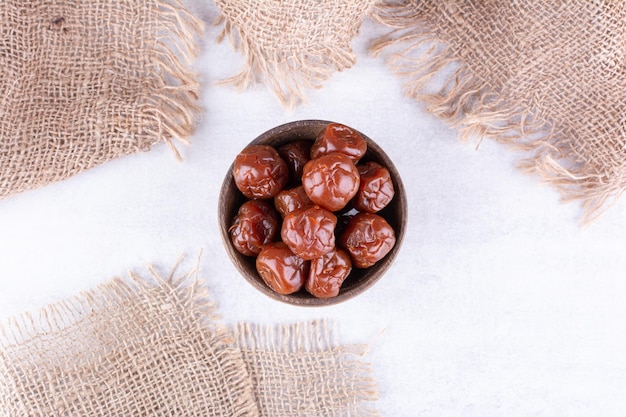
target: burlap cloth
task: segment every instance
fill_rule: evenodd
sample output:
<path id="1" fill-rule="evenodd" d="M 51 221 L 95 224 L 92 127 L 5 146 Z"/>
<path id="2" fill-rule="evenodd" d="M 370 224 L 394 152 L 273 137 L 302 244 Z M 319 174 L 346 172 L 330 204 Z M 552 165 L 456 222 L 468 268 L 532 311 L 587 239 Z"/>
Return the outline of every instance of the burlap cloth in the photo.
<path id="1" fill-rule="evenodd" d="M 350 44 L 358 32 L 362 22 L 374 4 L 375 0 L 355 0 L 339 2 L 335 0 L 295 0 L 285 1 L 263 0 L 214 0 L 222 12 L 220 20 L 223 30 L 217 41 L 228 38 L 233 46 L 244 55 L 245 62 L 240 73 L 222 82 L 233 84 L 242 89 L 257 81 L 266 84 L 289 109 L 305 100 L 307 88 L 320 88 L 333 73 L 352 67 L 357 59 Z"/>
<path id="2" fill-rule="evenodd" d="M 268 326 L 242 323 L 230 329 L 220 323 L 206 287 L 195 273 L 179 274 L 174 270 L 167 277 L 150 267 L 150 275 L 131 274 L 129 279 L 115 279 L 94 290 L 45 308 L 37 314 L 27 314 L 11 319 L 0 328 L 0 417 L 71 416 L 181 416 L 378 416 L 372 402 L 376 399 L 376 389 L 369 365 L 362 360 L 367 346 L 339 344 L 335 328 L 324 321 Z"/>
<path id="3" fill-rule="evenodd" d="M 0 198 L 55 182 L 120 156 L 150 149 L 156 143 L 163 141 L 172 146 L 172 139 L 186 141 L 194 129 L 198 84 L 189 64 L 197 51 L 194 37 L 202 31 L 202 24 L 190 14 L 175 0 L 92 0 L 83 2 L 26 0 L 1 0 L 0 5 L 0 150 Z"/>
<path id="4" fill-rule="evenodd" d="M 318 85 L 335 71 L 348 68 L 356 62 L 349 46 L 366 14 L 395 30 L 372 46 L 373 54 L 386 53 L 394 72 L 406 79 L 408 95 L 425 102 L 428 110 L 457 127 L 465 138 L 493 138 L 522 151 L 520 165 L 526 172 L 538 174 L 560 191 L 564 199 L 581 201 L 583 209 L 583 222 L 589 222 L 617 199 L 626 186 L 626 4 L 621 0 L 562 0 L 558 1 L 530 0 L 521 2 L 446 0 L 381 0 L 372 7 L 372 2 L 295 1 L 288 7 L 271 0 L 216 0 L 223 13 L 224 33 L 237 35 L 235 43 L 245 55 L 244 69 L 230 81 L 242 86 L 255 79 L 266 82 L 285 104 L 298 102 L 304 94 L 300 87 Z"/>

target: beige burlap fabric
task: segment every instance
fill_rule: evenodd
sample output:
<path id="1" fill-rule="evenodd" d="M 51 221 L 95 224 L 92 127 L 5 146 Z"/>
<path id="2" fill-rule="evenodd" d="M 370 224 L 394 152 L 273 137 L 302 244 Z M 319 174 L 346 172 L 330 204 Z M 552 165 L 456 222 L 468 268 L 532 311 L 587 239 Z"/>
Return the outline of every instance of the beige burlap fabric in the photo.
<path id="1" fill-rule="evenodd" d="M 536 173 L 558 188 L 566 200 L 580 200 L 584 209 L 584 221 L 590 221 L 620 195 L 626 186 L 626 2 L 619 0 L 563 0 L 559 1 L 531 0 L 521 2 L 445 0 L 406 0 L 379 2 L 373 16 L 396 30 L 373 46 L 374 52 L 394 50 L 396 55 L 390 59 L 396 71 L 408 79 L 407 90 L 411 96 L 425 101 L 430 111 L 452 123 L 467 136 L 490 137 L 525 151 L 521 165 L 527 172 Z"/>
<path id="2" fill-rule="evenodd" d="M 25 0 L 2 0 L 0 4 L 0 153 L 0 198 L 58 181 L 117 157 L 149 149 L 157 142 L 164 141 L 171 146 L 174 138 L 186 141 L 194 128 L 198 85 L 189 64 L 196 53 L 194 38 L 202 29 L 202 24 L 174 0 L 93 0 L 84 2 Z"/>
<path id="3" fill-rule="evenodd" d="M 220 9 L 223 30 L 218 40 L 228 37 L 233 46 L 244 55 L 245 62 L 240 73 L 224 81 L 245 89 L 253 82 L 260 81 L 267 85 L 287 107 L 291 107 L 305 100 L 305 88 L 319 88 L 335 72 L 352 67 L 356 61 L 356 56 L 352 50 L 350 43 L 359 31 L 363 19 L 369 12 L 376 0 L 355 0 L 339 2 L 334 0 L 296 0 L 286 1 L 264 0 L 215 0 Z"/>
<path id="4" fill-rule="evenodd" d="M 370 403 L 377 398 L 377 388 L 371 376 L 371 369 L 360 359 L 367 351 L 367 346 L 343 345 L 339 343 L 337 329 L 331 329 L 326 322 L 301 323 L 287 326 L 268 327 L 247 323 L 236 326 L 237 344 L 241 351 L 253 384 L 256 399 L 263 416 L 378 416 L 378 412 Z"/>
<path id="5" fill-rule="evenodd" d="M 131 275 L 130 279 L 116 279 L 94 290 L 44 309 L 37 315 L 27 314 L 11 320 L 0 328 L 0 417 L 71 416 L 178 416 L 376 416 L 376 412 L 369 404 L 377 397 L 370 369 L 362 360 L 363 347 L 340 345 L 332 328 L 324 322 L 287 325 L 276 328 L 242 324 L 232 331 L 219 323 L 205 287 L 195 274 L 178 275 L 175 271 L 163 278 L 153 267 L 151 276 Z"/>

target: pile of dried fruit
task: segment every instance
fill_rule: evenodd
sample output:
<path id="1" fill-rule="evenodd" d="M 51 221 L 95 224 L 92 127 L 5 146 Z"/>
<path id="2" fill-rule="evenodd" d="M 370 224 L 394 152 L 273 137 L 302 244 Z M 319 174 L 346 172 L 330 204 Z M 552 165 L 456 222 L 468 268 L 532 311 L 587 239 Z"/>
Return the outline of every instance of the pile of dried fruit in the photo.
<path id="1" fill-rule="evenodd" d="M 267 285 L 279 294 L 291 294 L 305 288 L 313 297 L 326 298 L 337 296 L 344 281 L 349 275 L 353 267 L 367 269 L 386 256 L 394 246 L 396 240 L 394 230 L 378 212 L 388 205 L 394 197 L 394 187 L 389 171 L 374 161 L 359 163 L 367 151 L 367 143 L 358 132 L 344 125 L 333 123 L 327 126 L 314 141 L 296 140 L 275 148 L 265 145 L 252 145 L 245 148 L 236 158 L 233 169 L 233 175 L 237 187 L 248 200 L 242 204 L 232 222 L 229 232 L 234 247 L 243 255 L 256 257 L 256 270 Z"/>

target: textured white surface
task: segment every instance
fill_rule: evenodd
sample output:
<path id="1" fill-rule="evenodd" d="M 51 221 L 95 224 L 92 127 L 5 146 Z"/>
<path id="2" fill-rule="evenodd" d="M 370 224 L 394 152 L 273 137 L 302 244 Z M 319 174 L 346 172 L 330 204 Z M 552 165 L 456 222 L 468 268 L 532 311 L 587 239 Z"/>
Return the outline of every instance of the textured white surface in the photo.
<path id="1" fill-rule="evenodd" d="M 182 253 L 187 255 L 181 270 L 193 267 L 202 248 L 201 269 L 225 322 L 248 321 L 278 323 L 322 317 L 336 320 L 343 342 L 373 343 L 367 359 L 373 364 L 380 389 L 379 407 L 383 416 L 618 416 L 626 410 L 626 206 L 623 199 L 588 229 L 579 227 L 580 210 L 576 204 L 562 204 L 557 193 L 534 177 L 525 176 L 514 168 L 516 156 L 503 146 L 485 140 L 476 151 L 476 143 L 461 143 L 456 132 L 424 112 L 420 104 L 403 97 L 401 83 L 381 62 L 366 55 L 367 42 L 381 29 L 367 21 L 353 46 L 360 59 L 355 68 L 335 75 L 323 89 L 309 92 L 309 102 L 288 113 L 262 85 L 241 94 L 230 87 L 216 87 L 213 82 L 238 72 L 242 59 L 226 44 L 214 44 L 218 29 L 209 27 L 204 37 L 205 51 L 196 64 L 203 75 L 202 100 L 206 110 L 191 146 L 180 148 L 185 163 L 179 164 L 164 144 L 147 153 L 116 160 L 58 184 L 0 201 L 0 319 L 68 297 L 131 270 L 142 272 L 149 262 L 165 273 Z M 361 297 L 333 307 L 308 309 L 280 304 L 259 294 L 237 274 L 223 249 L 217 227 L 217 206 L 220 184 L 234 156 L 253 138 L 277 124 L 313 117 L 352 125 L 377 141 L 394 160 L 403 177 L 409 200 L 408 234 L 396 262 L 384 278 Z M 207 24 L 215 18 L 215 8 L 199 0 L 190 5 Z"/>

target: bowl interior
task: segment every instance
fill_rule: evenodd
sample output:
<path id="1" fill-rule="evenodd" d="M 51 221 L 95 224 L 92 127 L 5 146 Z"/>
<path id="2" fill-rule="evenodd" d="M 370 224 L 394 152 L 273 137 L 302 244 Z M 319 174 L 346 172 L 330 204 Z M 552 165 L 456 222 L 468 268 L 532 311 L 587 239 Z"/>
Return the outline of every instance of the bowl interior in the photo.
<path id="1" fill-rule="evenodd" d="M 366 290 L 382 277 L 393 261 L 401 246 L 405 232 L 407 204 L 405 191 L 397 169 L 389 158 L 377 144 L 363 133 L 359 132 L 367 142 L 368 148 L 366 155 L 361 159 L 362 162 L 375 161 L 386 167 L 390 172 L 395 190 L 395 196 L 391 203 L 377 214 L 382 215 L 393 228 L 396 234 L 396 244 L 388 255 L 372 267 L 365 269 L 353 268 L 351 274 L 344 282 L 338 296 L 325 299 L 318 299 L 307 293 L 304 289 L 294 294 L 282 295 L 275 292 L 265 284 L 256 271 L 255 258 L 242 255 L 232 245 L 228 231 L 232 221 L 239 208 L 246 200 L 236 186 L 232 174 L 232 164 L 225 178 L 220 192 L 218 217 L 222 239 L 229 256 L 244 278 L 260 291 L 274 299 L 294 305 L 319 306 L 335 304 L 351 298 Z M 248 145 L 264 144 L 276 147 L 295 140 L 307 140 L 314 141 L 318 134 L 331 122 L 320 120 L 304 120 L 285 124 L 272 129 L 262 134 Z"/>

